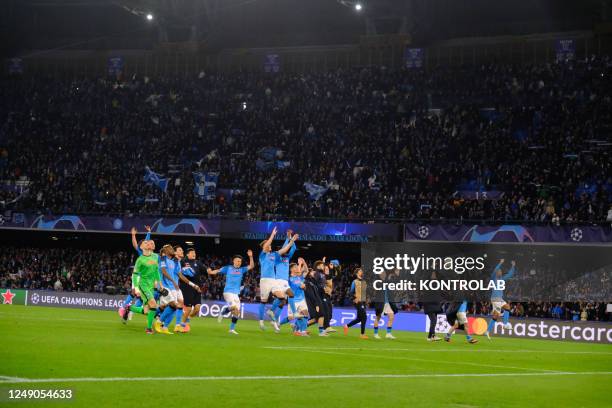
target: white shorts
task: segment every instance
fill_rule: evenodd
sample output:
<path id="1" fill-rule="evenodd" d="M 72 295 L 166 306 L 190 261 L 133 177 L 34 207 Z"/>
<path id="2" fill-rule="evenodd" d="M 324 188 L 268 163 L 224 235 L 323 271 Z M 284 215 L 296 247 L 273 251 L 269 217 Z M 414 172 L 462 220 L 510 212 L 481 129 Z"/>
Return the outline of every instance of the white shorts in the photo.
<path id="1" fill-rule="evenodd" d="M 238 294 L 231 293 L 227 292 L 224 292 L 223 295 L 225 301 L 230 308 L 240 308 L 241 304 Z"/>
<path id="2" fill-rule="evenodd" d="M 289 285 L 287 280 L 279 279 L 275 279 L 272 288 L 272 292 L 276 292 L 279 291 L 285 294 L 288 289 L 289 289 Z"/>
<path id="3" fill-rule="evenodd" d="M 276 280 L 272 278 L 261 278 L 260 281 L 260 299 L 267 301 L 272 290 L 275 284 Z"/>
<path id="4" fill-rule="evenodd" d="M 394 314 L 393 310 L 388 302 L 384 304 L 383 313 L 386 315 Z"/>
<path id="5" fill-rule="evenodd" d="M 466 324 L 468 323 L 467 314 L 464 312 L 458 312 L 457 315 L 457 322 L 460 324 Z"/>
<path id="6" fill-rule="evenodd" d="M 493 312 L 501 313 L 502 309 L 502 307 L 507 303 L 503 300 L 499 301 L 492 301 L 492 304 Z"/>
<path id="7" fill-rule="evenodd" d="M 307 304 L 305 300 L 302 300 L 295 303 L 296 314 L 299 314 L 303 316 L 308 316 L 308 308 Z M 291 314 L 291 310 L 289 308 L 288 313 Z"/>
<path id="8" fill-rule="evenodd" d="M 172 289 L 168 289 L 168 295 L 160 297 L 160 301 L 161 305 L 166 305 L 170 303 L 175 302 L 178 300 L 183 300 L 182 292 L 180 290 Z"/>

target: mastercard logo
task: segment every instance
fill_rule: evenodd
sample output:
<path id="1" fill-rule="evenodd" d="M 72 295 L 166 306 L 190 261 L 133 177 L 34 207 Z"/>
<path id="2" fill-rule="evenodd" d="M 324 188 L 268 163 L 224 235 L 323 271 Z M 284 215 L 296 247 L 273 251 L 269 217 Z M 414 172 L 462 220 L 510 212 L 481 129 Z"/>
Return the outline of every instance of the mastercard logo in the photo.
<path id="1" fill-rule="evenodd" d="M 487 321 L 483 318 L 478 317 L 480 318 L 468 318 L 468 325 L 471 333 L 478 335 L 482 335 L 486 332 L 488 325 Z"/>

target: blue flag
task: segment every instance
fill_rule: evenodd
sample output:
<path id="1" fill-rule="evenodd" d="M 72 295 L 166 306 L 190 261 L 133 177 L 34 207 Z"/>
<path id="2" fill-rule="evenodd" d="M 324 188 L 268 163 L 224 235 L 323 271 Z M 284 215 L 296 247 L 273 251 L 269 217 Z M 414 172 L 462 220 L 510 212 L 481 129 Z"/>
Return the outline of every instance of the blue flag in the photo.
<path id="1" fill-rule="evenodd" d="M 261 159 L 257 159 L 255 165 L 256 163 L 256 168 L 261 171 L 269 170 L 270 169 L 274 168 L 274 162 L 272 161 L 266 161 Z"/>
<path id="2" fill-rule="evenodd" d="M 198 195 L 201 199 L 208 200 L 214 200 L 216 196 L 216 188 L 218 180 L 218 172 L 210 172 L 206 173 L 200 172 L 193 172 L 195 186 L 194 189 L 194 193 Z"/>
<path id="3" fill-rule="evenodd" d="M 315 200 L 317 200 L 322 196 L 328 191 L 328 187 L 326 187 L 319 185 L 307 182 L 304 182 L 304 187 L 309 194 L 310 199 Z"/>
<path id="4" fill-rule="evenodd" d="M 168 183 L 168 179 L 163 177 L 157 173 L 153 171 L 147 166 L 145 166 L 145 175 L 143 179 L 145 183 L 154 185 L 161 189 L 163 192 L 167 192 Z"/>
<path id="5" fill-rule="evenodd" d="M 276 166 L 278 169 L 282 169 L 289 168 L 290 166 L 290 161 L 282 161 L 278 160 L 280 161 L 276 161 Z"/>
<path id="6" fill-rule="evenodd" d="M 258 156 L 264 160 L 267 161 L 273 161 L 276 157 L 277 155 L 280 151 L 281 150 L 275 147 L 264 147 L 258 151 Z"/>

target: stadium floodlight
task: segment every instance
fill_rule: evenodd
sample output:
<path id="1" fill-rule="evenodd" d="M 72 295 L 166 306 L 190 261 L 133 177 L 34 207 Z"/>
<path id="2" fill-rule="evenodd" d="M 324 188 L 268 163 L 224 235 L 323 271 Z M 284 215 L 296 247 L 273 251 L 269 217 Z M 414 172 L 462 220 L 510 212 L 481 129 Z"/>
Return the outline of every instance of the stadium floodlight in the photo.
<path id="1" fill-rule="evenodd" d="M 346 7 L 352 8 L 353 9 L 358 12 L 362 11 L 364 7 L 364 0 L 359 1 L 353 0 L 337 0 L 339 3 Z"/>
<path id="2" fill-rule="evenodd" d="M 153 14 L 149 13 L 146 15 L 146 19 L 149 21 L 152 21 L 154 17 Z"/>

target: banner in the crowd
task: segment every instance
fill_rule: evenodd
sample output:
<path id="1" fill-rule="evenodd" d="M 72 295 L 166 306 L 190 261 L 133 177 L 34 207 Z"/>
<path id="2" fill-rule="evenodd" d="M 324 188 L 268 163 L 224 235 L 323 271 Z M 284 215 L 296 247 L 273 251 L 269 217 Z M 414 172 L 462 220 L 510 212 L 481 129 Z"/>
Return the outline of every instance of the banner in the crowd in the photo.
<path id="1" fill-rule="evenodd" d="M 0 304 L 11 305 L 24 305 L 26 301 L 27 295 L 27 290 L 19 289 L 0 289 Z"/>
<path id="2" fill-rule="evenodd" d="M 23 72 L 23 61 L 21 58 L 15 57 L 16 58 L 12 58 L 8 59 L 8 73 L 11 74 L 22 74 Z"/>
<path id="3" fill-rule="evenodd" d="M 454 196 L 469 200 L 497 200 L 503 197 L 503 192 L 496 190 L 458 190 Z"/>
<path id="4" fill-rule="evenodd" d="M 194 187 L 194 193 L 198 195 L 201 199 L 206 200 L 214 200 L 216 197 L 216 188 L 218 180 L 218 172 L 193 172 L 195 186 Z"/>
<path id="5" fill-rule="evenodd" d="M 168 179 L 159 174 L 155 172 L 149 167 L 145 165 L 145 176 L 143 177 L 143 181 L 148 184 L 156 186 L 165 193 L 167 191 L 168 183 Z"/>
<path id="6" fill-rule="evenodd" d="M 281 68 L 280 55 L 278 54 L 266 54 L 264 58 L 264 71 L 267 73 L 275 73 L 279 72 Z"/>
<path id="7" fill-rule="evenodd" d="M 541 226 L 505 225 L 488 226 L 469 224 L 420 224 L 412 223 L 405 225 L 405 232 L 404 237 L 405 241 L 417 240 L 450 241 L 493 242 L 568 242 L 583 243 L 612 242 L 612 228 L 608 226 L 555 226 L 551 225 Z"/>
<path id="8" fill-rule="evenodd" d="M 123 57 L 117 56 L 113 56 L 115 57 L 110 57 L 108 60 L 108 74 L 112 76 L 121 75 L 123 71 L 124 66 L 124 62 Z"/>
<path id="9" fill-rule="evenodd" d="M 408 68 L 420 68 L 423 66 L 424 54 L 424 48 L 411 48 L 407 47 L 405 50 L 405 66 Z"/>
<path id="10" fill-rule="evenodd" d="M 555 46 L 556 58 L 557 62 L 571 60 L 575 59 L 576 47 L 575 40 L 571 39 L 560 39 L 555 41 Z"/>
<path id="11" fill-rule="evenodd" d="M 383 224 L 377 223 L 367 224 L 345 223 L 303 222 L 254 222 L 235 220 L 225 220 L 220 223 L 221 236 L 231 238 L 251 239 L 260 241 L 267 238 L 275 226 L 278 230 L 277 239 L 284 239 L 285 230 L 290 229 L 300 234 L 300 240 L 309 241 L 354 242 L 383 241 L 397 241 L 399 233 L 399 224 Z"/>
<path id="12" fill-rule="evenodd" d="M 305 190 L 307 191 L 311 200 L 317 200 L 321 198 L 328 190 L 329 188 L 326 186 L 324 186 L 308 182 L 305 182 L 304 185 Z"/>

